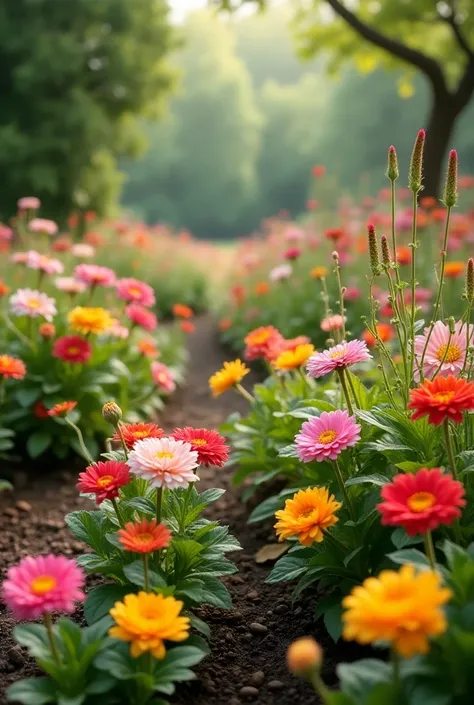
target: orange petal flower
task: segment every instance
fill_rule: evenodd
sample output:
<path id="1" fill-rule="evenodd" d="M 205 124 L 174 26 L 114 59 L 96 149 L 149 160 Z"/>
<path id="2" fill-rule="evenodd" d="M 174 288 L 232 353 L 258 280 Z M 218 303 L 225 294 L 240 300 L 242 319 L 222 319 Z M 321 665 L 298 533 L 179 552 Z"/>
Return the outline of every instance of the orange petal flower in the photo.
<path id="1" fill-rule="evenodd" d="M 428 416 L 428 422 L 434 425 L 440 425 L 445 419 L 449 419 L 457 423 L 461 423 L 463 419 L 463 411 L 474 409 L 474 383 L 451 376 L 445 377 L 437 376 L 434 381 L 427 380 L 417 388 L 410 391 L 410 401 L 407 407 L 414 411 L 411 418 L 415 420 L 424 416 Z"/>
<path id="2" fill-rule="evenodd" d="M 171 531 L 163 524 L 157 524 L 156 518 L 148 521 L 145 517 L 139 522 L 130 522 L 126 524 L 124 528 L 118 531 L 120 542 L 125 550 L 138 553 L 149 553 L 159 550 L 168 546 L 171 539 Z"/>

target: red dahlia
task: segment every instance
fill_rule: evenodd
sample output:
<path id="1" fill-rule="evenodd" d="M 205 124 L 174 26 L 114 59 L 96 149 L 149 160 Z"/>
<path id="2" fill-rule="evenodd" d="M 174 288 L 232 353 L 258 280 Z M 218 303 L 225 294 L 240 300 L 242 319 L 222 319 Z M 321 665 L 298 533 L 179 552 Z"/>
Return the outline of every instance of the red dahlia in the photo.
<path id="1" fill-rule="evenodd" d="M 127 448 L 132 449 L 137 441 L 147 438 L 160 438 L 164 436 L 164 432 L 157 424 L 142 422 L 134 423 L 121 424 L 120 428 Z M 113 436 L 113 440 L 120 442 L 120 437 L 117 431 Z"/>
<path id="2" fill-rule="evenodd" d="M 429 423 L 439 426 L 446 419 L 450 419 L 456 423 L 462 423 L 464 410 L 474 410 L 474 383 L 451 376 L 445 377 L 438 376 L 432 381 L 427 380 L 417 388 L 410 391 L 410 401 L 407 407 L 414 411 L 411 418 L 415 420 L 427 415 Z"/>
<path id="3" fill-rule="evenodd" d="M 214 466 L 221 467 L 228 460 L 230 448 L 226 445 L 225 440 L 217 431 L 200 428 L 184 427 L 186 428 L 176 428 L 171 435 L 175 439 L 189 443 L 194 451 L 198 452 L 198 463 L 206 466 Z"/>
<path id="4" fill-rule="evenodd" d="M 129 467 L 123 462 L 109 460 L 104 462 L 99 462 L 94 465 L 88 466 L 85 471 L 79 474 L 79 480 L 76 487 L 82 492 L 95 495 L 97 504 L 99 504 L 106 499 L 112 499 L 117 497 L 119 493 L 119 488 L 129 483 L 130 479 L 130 474 Z"/>
<path id="5" fill-rule="evenodd" d="M 88 361 L 92 353 L 92 348 L 89 342 L 80 336 L 74 335 L 69 336 L 64 336 L 57 339 L 53 347 L 52 355 L 66 362 L 77 363 L 84 363 Z"/>

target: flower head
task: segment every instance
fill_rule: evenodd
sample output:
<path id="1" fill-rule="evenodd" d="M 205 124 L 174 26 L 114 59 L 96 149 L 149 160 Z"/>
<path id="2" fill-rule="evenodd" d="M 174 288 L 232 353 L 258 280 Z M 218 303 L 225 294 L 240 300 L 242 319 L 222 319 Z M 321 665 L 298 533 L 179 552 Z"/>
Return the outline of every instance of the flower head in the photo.
<path id="1" fill-rule="evenodd" d="M 430 469 L 423 468 L 415 474 L 398 474 L 391 483 L 384 486 L 381 491 L 382 501 L 377 507 L 382 516 L 382 525 L 402 526 L 410 536 L 421 534 L 434 530 L 442 524 L 448 525 L 461 516 L 460 507 L 465 506 L 464 487 L 461 482 L 454 480 L 451 475 L 445 474 L 438 468 Z"/>
<path id="2" fill-rule="evenodd" d="M 181 642 L 187 639 L 189 635 L 190 623 L 189 617 L 179 616 L 184 604 L 171 596 L 166 597 L 161 594 L 147 593 L 142 591 L 137 594 L 130 594 L 125 596 L 122 602 L 116 602 L 110 613 L 114 620 L 115 624 L 109 631 L 109 636 L 131 644 L 130 654 L 134 658 L 138 658 L 144 653 L 149 652 L 157 659 L 163 659 L 166 655 L 165 641 Z"/>
<path id="3" fill-rule="evenodd" d="M 180 303 L 175 303 L 172 308 L 173 316 L 181 318 L 188 319 L 192 318 L 193 314 L 193 310 L 188 306 Z"/>
<path id="4" fill-rule="evenodd" d="M 323 656 L 323 652 L 321 646 L 311 637 L 301 637 L 290 644 L 287 651 L 287 662 L 289 671 L 294 674 L 304 676 L 313 672 L 321 667 Z"/>
<path id="5" fill-rule="evenodd" d="M 174 439 L 186 442 L 190 444 L 193 451 L 196 451 L 198 455 L 198 463 L 207 466 L 213 466 L 222 467 L 229 457 L 229 452 L 230 448 L 226 445 L 225 440 L 217 431 L 204 428 L 183 427 L 174 429 L 172 436 Z"/>
<path id="6" fill-rule="evenodd" d="M 55 281 L 55 285 L 58 290 L 63 291 L 69 294 L 73 295 L 81 293 L 86 290 L 86 284 L 75 279 L 71 277 L 58 277 Z"/>
<path id="7" fill-rule="evenodd" d="M 299 542 L 306 546 L 310 546 L 314 542 L 323 542 L 323 532 L 338 521 L 335 512 L 340 509 L 341 504 L 335 500 L 334 495 L 329 495 L 328 488 L 309 488 L 298 492 L 290 499 L 286 500 L 284 509 L 277 511 L 274 516 L 278 519 L 275 529 L 280 541 L 293 537 L 297 537 Z"/>
<path id="8" fill-rule="evenodd" d="M 64 417 L 77 406 L 77 401 L 65 401 L 60 403 L 55 404 L 48 412 L 48 416 L 53 417 Z"/>
<path id="9" fill-rule="evenodd" d="M 288 349 L 281 352 L 273 363 L 275 368 L 279 370 L 291 370 L 300 367 L 307 362 L 308 358 L 314 353 L 315 349 L 312 344 L 304 344 L 296 346 L 294 349 Z"/>
<path id="10" fill-rule="evenodd" d="M 113 326 L 113 318 L 107 310 L 101 307 L 82 307 L 78 306 L 68 313 L 68 321 L 71 329 L 84 335 L 93 334 L 100 334 L 105 332 Z"/>
<path id="11" fill-rule="evenodd" d="M 143 306 L 148 307 L 155 305 L 155 296 L 153 288 L 144 282 L 131 278 L 123 278 L 125 279 L 120 279 L 116 282 L 117 294 L 119 298 L 128 302 L 135 302 Z"/>
<path id="12" fill-rule="evenodd" d="M 38 270 L 48 274 L 61 274 L 64 270 L 64 265 L 58 260 L 32 250 L 27 253 L 26 266 L 31 269 Z"/>
<path id="13" fill-rule="evenodd" d="M 348 640 L 355 640 L 362 644 L 368 644 L 383 641 L 389 642 L 401 655 L 407 658 L 420 653 L 426 653 L 429 649 L 428 637 L 441 635 L 446 629 L 447 623 L 442 607 L 451 597 L 451 591 L 441 586 L 441 575 L 431 571 L 426 571 L 416 574 L 413 564 L 406 564 L 399 571 L 385 570 L 377 578 L 369 577 L 359 586 L 355 587 L 342 603 L 346 610 L 343 614 L 343 637 Z"/>
<path id="14" fill-rule="evenodd" d="M 432 381 L 426 380 L 418 388 L 410 390 L 410 401 L 407 407 L 414 412 L 411 418 L 415 420 L 424 416 L 428 416 L 428 422 L 434 425 L 440 425 L 446 418 L 461 424 L 464 410 L 474 410 L 474 383 L 451 376 L 445 377 L 438 376 Z"/>
<path id="15" fill-rule="evenodd" d="M 327 268 L 323 266 L 319 266 L 312 268 L 310 271 L 310 276 L 315 279 L 319 279 L 323 278 L 327 276 L 328 272 Z"/>
<path id="16" fill-rule="evenodd" d="M 210 377 L 209 384 L 211 390 L 214 397 L 218 396 L 242 381 L 243 377 L 250 372 L 249 368 L 239 359 L 231 362 L 224 362 L 223 368 Z"/>
<path id="17" fill-rule="evenodd" d="M 128 449 L 133 448 L 136 442 L 148 438 L 162 438 L 164 435 L 164 431 L 157 425 L 153 423 L 141 422 L 136 423 L 123 423 L 119 426 L 125 443 Z M 120 434 L 116 432 L 113 437 L 114 441 L 120 442 L 121 440 Z"/>
<path id="18" fill-rule="evenodd" d="M 137 347 L 140 353 L 146 357 L 151 358 L 159 357 L 160 355 L 156 342 L 152 339 L 143 338 L 137 342 Z"/>
<path id="19" fill-rule="evenodd" d="M 79 480 L 76 487 L 83 493 L 95 495 L 97 504 L 107 499 L 113 499 L 119 496 L 119 489 L 130 482 L 130 469 L 124 462 L 110 460 L 99 462 L 86 468 L 84 472 L 79 473 Z"/>
<path id="20" fill-rule="evenodd" d="M 366 361 L 372 358 L 364 341 L 357 340 L 353 340 L 348 342 L 344 342 L 321 352 L 315 353 L 309 360 L 307 366 L 307 371 L 310 377 L 318 378 L 327 374 L 338 368 L 344 368 L 360 362 Z"/>
<path id="21" fill-rule="evenodd" d="M 299 247 L 289 247 L 284 253 L 284 258 L 291 261 L 294 260 L 298 259 L 301 255 L 302 251 Z"/>
<path id="22" fill-rule="evenodd" d="M 91 244 L 85 243 L 77 243 L 72 246 L 71 251 L 72 255 L 79 258 L 90 258 L 94 257 L 95 253 L 95 248 Z"/>
<path id="23" fill-rule="evenodd" d="M 37 400 L 34 405 L 33 408 L 33 412 L 36 418 L 41 419 L 45 419 L 49 417 L 49 410 L 44 404 L 42 400 Z"/>
<path id="24" fill-rule="evenodd" d="M 295 440 L 297 454 L 302 462 L 310 462 L 314 460 L 321 462 L 328 459 L 336 459 L 345 448 L 353 446 L 360 440 L 360 425 L 355 422 L 355 418 L 349 415 L 347 411 L 338 410 L 329 412 L 324 412 L 318 417 L 314 417 L 303 423 L 300 431 Z"/>
<path id="25" fill-rule="evenodd" d="M 58 225 L 54 221 L 46 219 L 40 218 L 34 218 L 28 223 L 28 227 L 31 232 L 49 235 L 54 236 L 58 231 Z"/>
<path id="26" fill-rule="evenodd" d="M 344 319 L 339 313 L 322 319 L 320 326 L 324 332 L 331 332 L 342 329 L 344 324 Z"/>
<path id="27" fill-rule="evenodd" d="M 444 377 L 451 375 L 457 376 L 463 368 L 466 356 L 466 328 L 460 321 L 455 324 L 455 334 L 450 334 L 449 326 L 440 321 L 436 321 L 430 336 L 430 328 L 425 328 L 424 334 L 415 336 L 415 353 L 418 367 L 423 359 L 423 376 L 429 379 L 435 374 Z M 472 330 L 468 336 L 472 338 Z M 425 345 L 429 337 L 429 343 Z"/>
<path id="28" fill-rule="evenodd" d="M 190 444 L 167 437 L 162 438 L 149 438 L 136 442 L 127 461 L 131 471 L 136 476 L 149 481 L 152 487 L 162 487 L 170 489 L 187 488 L 190 483 L 199 479 L 194 472 L 198 465 L 198 452 L 193 451 Z"/>
<path id="29" fill-rule="evenodd" d="M 382 342 L 387 342 L 391 340 L 394 336 L 394 331 L 392 326 L 388 323 L 381 322 L 376 325 L 376 328 L 378 336 Z M 375 347 L 377 343 L 377 339 L 369 330 L 365 330 L 362 335 L 363 340 L 364 340 L 369 348 Z"/>
<path id="30" fill-rule="evenodd" d="M 21 197 L 17 202 L 17 206 L 19 210 L 36 210 L 40 208 L 41 203 L 39 198 L 32 196 L 28 197 Z"/>
<path id="31" fill-rule="evenodd" d="M 90 286 L 97 286 L 110 287 L 115 285 L 116 281 L 116 276 L 114 271 L 110 268 L 93 264 L 78 264 L 74 270 L 74 277 L 79 281 Z"/>
<path id="32" fill-rule="evenodd" d="M 53 244 L 52 249 L 57 252 L 66 252 L 70 250 L 72 245 L 70 238 L 66 235 L 64 235 L 59 237 L 55 240 Z"/>
<path id="33" fill-rule="evenodd" d="M 57 311 L 54 299 L 39 291 L 26 288 L 24 289 L 18 289 L 10 298 L 10 307 L 13 314 L 17 316 L 39 317 L 43 317 L 48 321 L 52 321 L 53 317 L 57 314 Z"/>
<path id="34" fill-rule="evenodd" d="M 250 361 L 255 359 L 262 358 L 267 361 L 274 360 L 284 348 L 284 339 L 281 333 L 273 326 L 264 326 L 251 331 L 244 339 L 246 346 L 244 354 L 245 359 Z"/>
<path id="35" fill-rule="evenodd" d="M 27 372 L 26 367 L 22 360 L 8 355 L 0 355 L 0 378 L 5 379 L 11 378 L 16 380 L 20 380 L 24 378 Z"/>
<path id="36" fill-rule="evenodd" d="M 461 261 L 454 261 L 446 263 L 445 268 L 445 275 L 446 277 L 455 279 L 463 275 L 465 268 L 465 263 Z"/>
<path id="37" fill-rule="evenodd" d="M 159 550 L 168 546 L 171 540 L 172 533 L 163 523 L 157 524 L 156 518 L 149 521 L 145 518 L 140 521 L 126 523 L 124 528 L 118 531 L 119 540 L 123 548 L 128 551 L 139 553 L 150 553 Z"/>
<path id="38" fill-rule="evenodd" d="M 53 356 L 66 362 L 84 364 L 89 360 L 92 354 L 92 347 L 86 339 L 76 335 L 64 336 L 57 339 L 54 344 L 52 352 Z"/>
<path id="39" fill-rule="evenodd" d="M 56 333 L 56 329 L 53 323 L 45 322 L 41 324 L 40 325 L 38 330 L 40 335 L 45 339 L 54 337 Z"/>
<path id="40" fill-rule="evenodd" d="M 0 297 L 2 297 L 7 295 L 10 293 L 11 289 L 6 283 L 1 280 L 0 281 Z"/>
<path id="41" fill-rule="evenodd" d="M 270 271 L 269 276 L 270 281 L 275 282 L 282 281 L 288 279 L 292 275 L 293 271 L 292 265 L 288 263 L 284 263 L 275 267 Z"/>
<path id="42" fill-rule="evenodd" d="M 7 606 L 13 613 L 17 619 L 26 620 L 33 620 L 47 613 L 55 612 L 72 613 L 75 609 L 74 602 L 84 600 L 84 594 L 81 589 L 85 581 L 83 572 L 77 565 L 75 561 L 62 556 L 50 555 L 42 555 L 35 557 L 29 556 L 21 560 L 19 564 L 10 568 L 3 584 L 3 597 Z"/>
<path id="43" fill-rule="evenodd" d="M 125 311 L 126 315 L 132 323 L 148 331 L 152 331 L 156 329 L 158 322 L 155 314 L 147 309 L 143 306 L 137 303 L 132 303 L 127 306 Z"/>
<path id="44" fill-rule="evenodd" d="M 173 375 L 169 367 L 163 363 L 154 360 L 151 364 L 151 372 L 153 380 L 158 387 L 163 391 L 169 394 L 175 391 L 176 385 Z"/>

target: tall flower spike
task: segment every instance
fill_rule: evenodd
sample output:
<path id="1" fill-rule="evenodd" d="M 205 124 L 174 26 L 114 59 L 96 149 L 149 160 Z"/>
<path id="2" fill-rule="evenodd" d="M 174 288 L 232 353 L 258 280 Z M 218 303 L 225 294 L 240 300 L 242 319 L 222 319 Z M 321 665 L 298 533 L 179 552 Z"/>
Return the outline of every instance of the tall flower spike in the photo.
<path id="1" fill-rule="evenodd" d="M 450 150 L 449 156 L 443 200 L 446 206 L 450 208 L 456 205 L 458 198 L 458 192 L 457 188 L 458 184 L 458 156 L 456 150 Z"/>
<path id="2" fill-rule="evenodd" d="M 399 171 L 397 154 L 394 146 L 393 145 L 389 147 L 388 156 L 388 165 L 386 174 L 389 180 L 394 181 L 399 177 Z"/>
<path id="3" fill-rule="evenodd" d="M 470 258 L 467 263 L 466 284 L 466 297 L 471 305 L 474 301 L 474 259 Z"/>
<path id="4" fill-rule="evenodd" d="M 384 266 L 389 267 L 390 265 L 390 255 L 387 237 L 384 234 L 381 238 L 381 243 L 382 261 Z"/>
<path id="5" fill-rule="evenodd" d="M 370 264 L 371 270 L 373 275 L 376 276 L 380 273 L 380 264 L 376 237 L 375 228 L 373 224 L 368 224 L 368 245 Z"/>
<path id="6" fill-rule="evenodd" d="M 426 132 L 423 128 L 418 133 L 413 149 L 410 162 L 409 175 L 409 189 L 415 193 L 418 193 L 422 187 L 423 155 Z"/>

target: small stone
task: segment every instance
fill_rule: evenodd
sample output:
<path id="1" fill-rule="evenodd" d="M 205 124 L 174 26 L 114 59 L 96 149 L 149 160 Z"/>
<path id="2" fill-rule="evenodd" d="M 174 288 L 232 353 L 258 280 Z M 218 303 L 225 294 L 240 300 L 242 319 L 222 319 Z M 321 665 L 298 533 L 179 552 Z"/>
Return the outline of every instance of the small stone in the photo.
<path id="1" fill-rule="evenodd" d="M 22 651 L 21 646 L 17 645 L 13 646 L 8 653 L 8 658 L 10 662 L 14 665 L 19 667 L 23 665 L 25 660 L 25 657 Z"/>
<path id="2" fill-rule="evenodd" d="M 273 680 L 269 681 L 268 686 L 269 690 L 275 691 L 283 689 L 285 687 L 283 682 L 278 680 Z"/>
<path id="3" fill-rule="evenodd" d="M 256 622 L 249 624 L 249 628 L 252 633 L 257 634 L 266 634 L 268 631 L 268 627 L 257 622 Z"/>
<path id="4" fill-rule="evenodd" d="M 244 634 L 242 638 L 243 641 L 248 642 L 252 641 L 252 634 L 248 633 L 246 634 Z"/>
<path id="5" fill-rule="evenodd" d="M 275 614 L 281 615 L 287 612 L 288 611 L 288 607 L 284 604 L 280 604 L 276 606 L 274 610 Z"/>
<path id="6" fill-rule="evenodd" d="M 260 599 L 259 598 L 259 594 L 258 592 L 254 590 L 250 590 L 246 595 L 247 599 L 252 600 Z"/>
<path id="7" fill-rule="evenodd" d="M 233 643 L 235 641 L 234 634 L 233 636 L 232 632 L 226 632 L 225 637 L 226 641 Z"/>
<path id="8" fill-rule="evenodd" d="M 298 616 L 302 614 L 303 613 L 303 609 L 302 607 L 298 607 L 293 611 L 294 616 Z"/>
<path id="9" fill-rule="evenodd" d="M 16 508 L 12 507 L 7 507 L 9 508 L 6 508 L 4 513 L 8 516 L 13 517 L 17 517 L 18 515 L 18 511 Z"/>
<path id="10" fill-rule="evenodd" d="M 265 679 L 265 675 L 263 671 L 257 671 L 252 675 L 250 679 L 250 684 L 251 682 L 252 686 L 259 687 L 264 683 Z"/>
<path id="11" fill-rule="evenodd" d="M 237 698 L 234 697 L 229 700 L 229 705 L 241 705 L 241 701 Z"/>
<path id="12" fill-rule="evenodd" d="M 31 511 L 32 507 L 29 503 L 23 500 L 19 500 L 16 504 L 16 508 L 26 513 Z"/>
<path id="13" fill-rule="evenodd" d="M 273 612 L 272 610 L 268 610 L 266 613 L 266 616 L 271 617 L 273 616 Z"/>
<path id="14" fill-rule="evenodd" d="M 244 697 L 250 698 L 254 698 L 258 696 L 259 692 L 257 688 L 250 686 L 245 686 L 240 689 L 239 694 Z"/>

